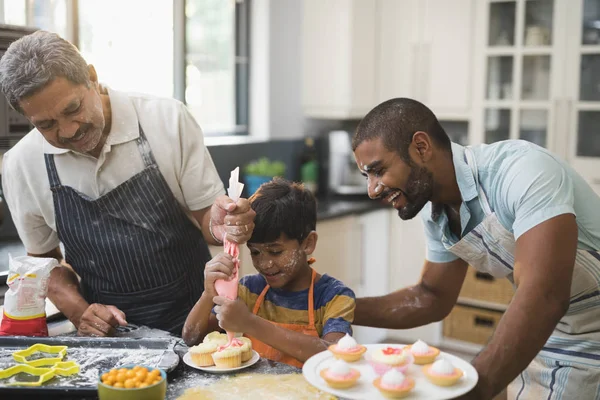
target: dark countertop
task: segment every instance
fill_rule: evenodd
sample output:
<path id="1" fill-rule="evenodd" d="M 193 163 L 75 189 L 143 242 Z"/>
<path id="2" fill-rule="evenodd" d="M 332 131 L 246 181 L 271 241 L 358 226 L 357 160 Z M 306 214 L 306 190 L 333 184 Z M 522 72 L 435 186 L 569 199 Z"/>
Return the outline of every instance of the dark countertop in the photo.
<path id="1" fill-rule="evenodd" d="M 371 200 L 365 195 L 360 196 L 353 196 L 341 197 L 341 196 L 322 198 L 318 198 L 317 203 L 317 218 L 319 221 L 347 216 L 347 215 L 360 214 L 389 207 L 381 202 L 380 200 Z"/>

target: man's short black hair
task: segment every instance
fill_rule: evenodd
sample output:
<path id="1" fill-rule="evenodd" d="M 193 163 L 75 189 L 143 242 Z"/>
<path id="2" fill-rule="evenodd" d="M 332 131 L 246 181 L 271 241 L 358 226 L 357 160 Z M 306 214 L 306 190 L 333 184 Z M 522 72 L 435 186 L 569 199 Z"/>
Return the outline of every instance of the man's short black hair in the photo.
<path id="1" fill-rule="evenodd" d="M 362 119 L 357 128 L 352 141 L 353 152 L 364 141 L 381 138 L 386 149 L 397 152 L 403 161 L 410 163 L 408 150 L 414 134 L 419 131 L 426 132 L 440 148 L 451 151 L 451 144 L 450 139 L 434 114 L 427 106 L 415 100 L 407 98 L 396 98 L 384 102 L 375 107 Z"/>
<path id="2" fill-rule="evenodd" d="M 275 242 L 283 233 L 288 239 L 297 240 L 300 244 L 310 233 L 316 229 L 316 200 L 313 194 L 300 183 L 294 183 L 281 178 L 276 178 L 271 181 L 260 186 L 259 190 L 249 198 L 252 209 L 256 212 L 254 232 L 248 243 L 268 243 Z"/>

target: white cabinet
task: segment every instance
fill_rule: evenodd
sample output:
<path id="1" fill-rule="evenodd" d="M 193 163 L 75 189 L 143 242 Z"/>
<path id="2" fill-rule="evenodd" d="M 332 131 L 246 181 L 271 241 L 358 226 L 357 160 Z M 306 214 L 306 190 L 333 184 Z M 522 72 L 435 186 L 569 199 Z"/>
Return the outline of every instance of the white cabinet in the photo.
<path id="1" fill-rule="evenodd" d="M 352 119 L 363 117 L 375 104 L 376 99 L 375 82 L 375 45 L 376 2 L 372 0 L 303 0 L 302 45 L 302 104 L 305 115 L 317 118 Z"/>
<path id="2" fill-rule="evenodd" d="M 473 55 L 474 15 L 475 9 L 474 0 L 379 0 L 379 15 L 380 21 L 378 33 L 379 62 L 378 67 L 379 100 L 383 101 L 395 97 L 410 97 L 425 103 L 441 119 L 447 120 L 458 119 L 469 119 L 471 112 L 471 90 Z"/>
<path id="3" fill-rule="evenodd" d="M 424 229 L 421 218 L 417 216 L 411 220 L 404 221 L 399 218 L 396 211 L 389 211 L 390 219 L 390 235 L 389 240 L 390 246 L 389 271 L 390 291 L 394 291 L 417 284 L 419 282 L 426 255 L 426 245 Z M 402 330 L 388 330 L 388 337 L 404 343 L 411 343 L 420 339 L 432 345 L 439 345 L 442 338 L 442 327 L 441 322 L 435 322 L 418 328 Z"/>
<path id="4" fill-rule="evenodd" d="M 476 54 L 473 115 L 470 143 L 489 143 L 509 139 L 525 139 L 545 147 L 564 158 L 599 192 L 600 180 L 600 33 L 596 23 L 600 18 L 600 0 L 553 0 L 541 1 L 525 0 L 503 1 L 477 1 Z"/>
<path id="5" fill-rule="evenodd" d="M 303 25 L 303 106 L 305 115 L 320 118 L 360 118 L 381 101 L 396 97 L 410 97 L 426 102 L 441 119 L 468 119 L 471 109 L 471 78 L 474 18 L 474 0 L 304 0 Z"/>

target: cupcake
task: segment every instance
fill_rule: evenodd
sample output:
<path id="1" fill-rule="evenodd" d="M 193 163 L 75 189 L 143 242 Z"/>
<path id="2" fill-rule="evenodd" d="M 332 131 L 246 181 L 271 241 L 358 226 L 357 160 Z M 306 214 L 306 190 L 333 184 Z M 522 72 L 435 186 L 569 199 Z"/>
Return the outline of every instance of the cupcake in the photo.
<path id="1" fill-rule="evenodd" d="M 368 361 L 374 369 L 376 374 L 381 376 L 391 369 L 395 369 L 401 372 L 406 372 L 409 366 L 413 363 L 414 359 L 410 352 L 398 347 L 386 347 L 377 350 L 372 353 Z"/>
<path id="2" fill-rule="evenodd" d="M 332 363 L 330 367 L 321 370 L 320 375 L 330 387 L 338 389 L 346 389 L 355 385 L 360 376 L 360 372 L 356 369 L 350 368 L 346 362 L 342 360 L 337 360 Z"/>
<path id="3" fill-rule="evenodd" d="M 432 364 L 427 365 L 422 368 L 422 370 L 426 377 L 433 383 L 439 386 L 451 386 L 457 383 L 463 374 L 463 371 L 453 366 L 452 363 L 444 359 L 440 359 Z"/>
<path id="4" fill-rule="evenodd" d="M 240 348 L 242 352 L 241 356 L 242 358 L 242 362 L 244 362 L 248 361 L 252 358 L 253 354 L 252 347 L 252 343 L 250 339 L 246 337 L 239 337 L 241 338 L 237 338 L 241 341 L 242 345 L 241 344 Z"/>
<path id="5" fill-rule="evenodd" d="M 415 383 L 414 379 L 407 377 L 401 372 L 392 368 L 381 377 L 374 380 L 373 384 L 384 396 L 392 399 L 401 398 L 407 396 L 414 387 Z"/>
<path id="6" fill-rule="evenodd" d="M 196 346 L 191 347 L 189 350 L 191 356 L 192 362 L 196 365 L 200 367 L 205 367 L 214 365 L 212 354 L 216 352 L 218 347 L 216 343 L 202 343 Z"/>
<path id="7" fill-rule="evenodd" d="M 328 350 L 333 353 L 334 357 L 338 359 L 341 359 L 347 362 L 354 362 L 359 360 L 366 351 L 366 346 L 358 345 L 355 339 L 347 334 L 342 338 L 335 344 L 329 346 Z"/>
<path id="8" fill-rule="evenodd" d="M 216 346 L 222 346 L 226 345 L 229 341 L 227 335 L 216 331 L 215 331 L 206 335 L 203 340 L 204 343 L 214 343 L 218 345 Z"/>
<path id="9" fill-rule="evenodd" d="M 405 349 L 409 350 L 412 354 L 414 358 L 414 363 L 418 365 L 424 365 L 429 364 L 434 362 L 435 358 L 439 355 L 440 351 L 436 347 L 428 346 L 423 340 L 418 340 L 414 344 L 410 346 L 406 346 Z"/>
<path id="10" fill-rule="evenodd" d="M 213 360 L 217 368 L 233 368 L 240 367 L 242 362 L 242 351 L 240 347 L 233 347 L 229 347 L 224 349 L 216 352 L 212 354 Z"/>

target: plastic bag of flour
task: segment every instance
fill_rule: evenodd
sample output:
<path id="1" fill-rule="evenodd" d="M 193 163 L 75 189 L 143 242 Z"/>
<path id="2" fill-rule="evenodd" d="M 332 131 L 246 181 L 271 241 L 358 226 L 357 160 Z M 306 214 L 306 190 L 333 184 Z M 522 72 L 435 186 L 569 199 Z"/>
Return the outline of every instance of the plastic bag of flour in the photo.
<path id="1" fill-rule="evenodd" d="M 0 327 L 0 335 L 48 336 L 45 309 L 45 301 L 47 294 L 48 281 L 51 270 L 59 265 L 57 260 L 53 258 L 43 258 L 24 256 L 12 258 L 9 254 L 9 273 L 7 279 L 8 290 L 5 295 L 2 321 Z"/>

